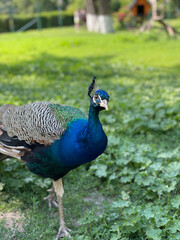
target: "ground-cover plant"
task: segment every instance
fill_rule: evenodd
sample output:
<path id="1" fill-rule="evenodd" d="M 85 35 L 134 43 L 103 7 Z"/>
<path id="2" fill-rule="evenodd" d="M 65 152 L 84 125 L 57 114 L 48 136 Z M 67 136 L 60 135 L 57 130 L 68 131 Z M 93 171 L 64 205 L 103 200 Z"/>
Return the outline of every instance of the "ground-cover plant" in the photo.
<path id="1" fill-rule="evenodd" d="M 87 89 L 93 75 L 97 75 L 97 84 L 110 94 L 109 112 L 101 114 L 103 125 L 108 136 L 109 142 L 106 152 L 91 164 L 85 165 L 71 172 L 64 178 L 65 186 L 64 202 L 67 225 L 73 229 L 73 240 L 93 240 L 168 239 L 180 239 L 180 220 L 179 216 L 180 196 L 180 127 L 179 123 L 180 113 L 180 67 L 179 63 L 180 55 L 180 43 L 178 39 L 170 39 L 163 33 L 154 31 L 149 34 L 139 34 L 135 32 L 121 32 L 105 36 L 85 32 L 75 33 L 71 27 L 64 29 L 52 29 L 39 32 L 33 31 L 17 34 L 2 34 L 0 41 L 0 104 L 8 103 L 21 104 L 41 100 L 75 106 L 86 112 L 88 107 Z M 39 239 L 48 240 L 53 239 L 58 227 L 58 217 L 55 210 L 49 211 L 42 199 L 46 194 L 45 189 L 50 186 L 50 181 L 42 179 L 28 172 L 24 166 L 15 160 L 8 160 L 0 164 L 0 209 L 2 213 L 11 212 L 18 212 L 23 215 L 21 220 L 24 231 L 9 229 L 9 233 L 5 228 L 6 224 L 3 220 L 0 225 L 0 234 L 6 239 L 11 240 L 13 233 L 14 239 L 31 240 Z"/>

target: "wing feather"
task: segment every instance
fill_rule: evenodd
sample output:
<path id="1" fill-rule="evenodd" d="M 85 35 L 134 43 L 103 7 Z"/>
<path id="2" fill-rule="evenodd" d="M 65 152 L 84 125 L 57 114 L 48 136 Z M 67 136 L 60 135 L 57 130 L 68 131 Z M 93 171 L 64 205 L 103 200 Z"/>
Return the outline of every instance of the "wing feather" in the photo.
<path id="1" fill-rule="evenodd" d="M 9 105 L 5 105 L 0 108 L 0 124 L 2 124 L 3 130 L 6 130 L 9 137 L 13 137 L 16 136 L 20 141 L 23 140 L 29 145 L 33 144 L 37 142 L 41 144 L 48 145 L 52 144 L 55 140 L 60 138 L 66 130 L 68 122 L 78 118 L 85 118 L 84 114 L 80 111 L 78 109 L 67 106 L 60 105 L 56 104 L 52 104 L 48 102 L 36 102 L 34 103 L 28 104 L 20 106 Z"/>

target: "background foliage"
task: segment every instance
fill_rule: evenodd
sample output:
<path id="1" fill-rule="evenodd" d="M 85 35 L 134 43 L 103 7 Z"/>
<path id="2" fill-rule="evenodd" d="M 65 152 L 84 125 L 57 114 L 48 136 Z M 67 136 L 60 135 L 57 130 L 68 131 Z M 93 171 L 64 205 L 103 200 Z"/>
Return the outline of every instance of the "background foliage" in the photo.
<path id="1" fill-rule="evenodd" d="M 58 11 L 58 0 L 11 0 L 6 1 L 4 0 L 0 0 L 0 32 L 7 32 L 11 30 L 11 21 L 10 19 L 13 15 L 14 23 L 15 32 L 16 31 L 37 17 L 37 10 L 38 12 L 38 16 L 40 11 L 42 29 L 43 28 L 56 27 L 58 26 L 58 17 L 61 16 L 63 26 L 69 26 L 74 24 L 73 18 L 74 10 L 86 8 L 86 0 L 63 0 L 60 6 L 61 12 Z M 114 24 L 115 29 L 119 29 L 121 27 L 137 27 L 138 23 L 137 18 L 133 17 L 129 12 L 129 6 L 132 1 L 130 0 L 111 0 L 110 2 L 111 10 L 113 14 Z M 177 0 L 171 0 L 165 7 L 165 14 L 167 18 L 172 18 L 180 16 L 180 2 Z M 125 15 L 123 14 L 128 14 L 123 21 L 123 25 L 120 24 L 119 20 L 119 16 Z M 29 28 L 32 29 L 36 29 L 38 24 L 35 24 Z M 159 5 L 165 0 L 158 0 L 158 7 Z"/>
<path id="2" fill-rule="evenodd" d="M 8 7 L 11 3 L 12 1 L 12 5 L 14 9 L 14 13 L 17 14 L 32 13 L 36 11 L 37 1 L 37 0 L 14 0 L 10 1 L 2 0 L 0 2 L 0 11 L 4 12 L 5 13 L 9 13 L 9 9 Z M 63 0 L 62 3 L 62 9 L 65 10 L 69 11 L 72 13 L 79 8 L 81 8 L 80 9 L 85 7 L 85 0 Z M 52 11 L 57 10 L 57 0 L 39 0 L 38 1 L 40 5 L 41 11 Z M 131 4 L 132 0 L 111 0 L 111 7 L 112 11 L 117 11 L 121 7 L 127 6 Z M 169 8 L 180 8 L 180 4 L 179 0 L 171 0 L 170 3 Z M 158 0 L 157 2 L 161 4 L 164 0 Z"/>
<path id="3" fill-rule="evenodd" d="M 57 27 L 58 25 L 58 18 L 59 14 L 58 11 L 52 11 L 48 12 L 42 12 L 41 15 L 41 27 L 44 28 Z M 36 18 L 36 13 L 31 13 L 33 14 L 22 14 L 14 15 L 14 26 L 16 31 L 22 27 L 29 22 Z M 64 27 L 65 26 L 71 26 L 74 24 L 73 15 L 73 14 L 63 11 L 61 14 L 61 19 Z M 9 20 L 9 16 L 7 15 L 4 15 L 0 16 L 0 32 L 9 32 L 10 30 Z M 28 28 L 31 29 L 37 29 L 37 24 L 35 24 Z"/>
<path id="4" fill-rule="evenodd" d="M 158 29 L 148 34 L 140 34 L 136 32 L 122 32 L 104 36 L 97 34 L 88 33 L 83 30 L 78 33 L 74 33 L 72 28 L 46 30 L 39 32 L 33 31 L 17 34 L 1 34 L 0 81 L 0 104 L 8 103 L 19 104 L 40 100 L 75 106 L 87 113 L 88 107 L 87 89 L 93 75 L 97 75 L 97 84 L 110 94 L 110 110 L 101 114 L 101 119 L 109 140 L 107 151 L 91 164 L 82 166 L 71 172 L 64 178 L 65 186 L 64 202 L 67 225 L 73 229 L 72 235 L 74 240 L 112 240 L 151 239 L 155 240 L 168 239 L 180 239 L 180 219 L 179 215 L 180 197 L 180 149 L 179 145 L 180 139 L 180 80 L 179 50 L 180 44 L 178 39 L 171 39 Z M 45 189 L 50 186 L 50 180 L 44 180 L 29 173 L 23 165 L 15 160 L 8 160 L 0 164 L 0 209 L 1 213 L 16 211 L 23 213 L 22 221 L 24 232 L 15 229 L 14 238 L 22 240 L 48 240 L 53 239 L 58 229 L 58 216 L 55 210 L 49 211 L 42 199 L 46 194 Z M 4 222 L 0 221 L 0 238 L 11 239 L 12 231 L 4 229 Z M 179 28 L 179 20 L 171 23 Z"/>

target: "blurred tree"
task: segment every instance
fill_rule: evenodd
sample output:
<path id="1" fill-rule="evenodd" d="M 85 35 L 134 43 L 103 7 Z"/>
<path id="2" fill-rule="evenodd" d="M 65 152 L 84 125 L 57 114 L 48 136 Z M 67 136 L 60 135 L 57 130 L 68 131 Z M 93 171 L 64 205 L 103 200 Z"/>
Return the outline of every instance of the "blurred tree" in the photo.
<path id="1" fill-rule="evenodd" d="M 0 12 L 5 14 L 9 13 L 9 9 L 10 1 L 5 0 L 1 0 L 0 3 Z"/>
<path id="2" fill-rule="evenodd" d="M 117 12 L 121 6 L 121 4 L 119 0 L 111 0 L 111 8 L 113 12 Z"/>
<path id="3" fill-rule="evenodd" d="M 176 7 L 180 8 L 180 0 L 173 0 L 175 7 Z"/>
<path id="4" fill-rule="evenodd" d="M 14 7 L 14 12 L 17 13 L 30 13 L 35 12 L 36 0 L 12 0 L 12 3 Z M 88 9 L 88 5 L 86 1 L 82 0 L 63 0 L 62 9 L 64 10 L 68 9 L 67 10 L 73 13 L 75 10 L 85 8 L 85 5 Z M 113 11 L 118 11 L 119 7 L 129 6 L 132 1 L 133 0 L 109 0 L 109 11 L 110 9 Z M 41 8 L 41 11 L 46 11 L 57 10 L 57 1 L 59 0 L 39 0 Z M 0 12 L 3 13 L 7 13 L 9 12 L 8 7 L 9 0 L 0 0 Z M 170 0 L 169 2 L 171 10 L 172 11 L 178 10 L 180 7 L 180 0 Z M 91 0 L 95 6 L 97 10 L 97 14 L 98 12 L 98 0 Z M 157 0 L 158 4 L 162 4 L 165 0 Z M 103 1 L 106 6 L 106 0 Z"/>
<path id="5" fill-rule="evenodd" d="M 164 29 L 170 36 L 174 36 L 176 31 L 175 30 L 175 29 L 168 24 L 164 22 L 165 14 L 165 8 L 170 1 L 171 0 L 165 0 L 160 2 L 162 3 L 158 5 L 158 1 L 156 0 L 149 0 L 152 6 L 152 16 L 149 21 L 141 26 L 140 30 L 141 32 L 146 31 L 150 31 L 152 28 L 155 21 L 162 25 Z"/>
<path id="6" fill-rule="evenodd" d="M 85 8 L 85 1 L 83 0 L 68 0 L 67 10 L 71 12 L 74 12 L 75 10 Z"/>
<path id="7" fill-rule="evenodd" d="M 100 32 L 104 34 L 111 32 L 113 32 L 113 27 L 112 23 L 113 23 L 111 14 L 110 1 L 111 0 L 86 0 L 86 7 L 87 13 L 86 17 L 87 21 L 87 29 L 90 31 Z"/>
<path id="8" fill-rule="evenodd" d="M 120 6 L 122 7 L 127 6 L 131 4 L 132 0 L 120 0 Z"/>
<path id="9" fill-rule="evenodd" d="M 87 27 L 88 31 L 98 31 L 98 25 L 97 27 L 98 23 L 97 25 L 98 21 L 97 10 L 96 2 L 95 2 L 92 0 L 86 0 L 86 19 Z"/>
<path id="10" fill-rule="evenodd" d="M 17 13 L 31 13 L 35 11 L 36 5 L 36 1 L 38 0 L 12 0 L 12 4 L 14 8 L 14 12 Z M 57 10 L 57 0 L 39 0 L 40 5 L 41 9 L 41 11 L 46 11 Z M 8 12 L 7 8 L 8 4 L 9 1 L 5 0 L 1 0 L 0 3 L 1 14 L 2 13 L 6 13 Z M 71 0 L 63 0 L 62 9 L 65 10 L 70 1 Z"/>
<path id="11" fill-rule="evenodd" d="M 26 13 L 33 12 L 35 8 L 35 0 L 29 0 L 23 1 L 25 0 L 13 0 L 13 5 L 16 13 Z"/>

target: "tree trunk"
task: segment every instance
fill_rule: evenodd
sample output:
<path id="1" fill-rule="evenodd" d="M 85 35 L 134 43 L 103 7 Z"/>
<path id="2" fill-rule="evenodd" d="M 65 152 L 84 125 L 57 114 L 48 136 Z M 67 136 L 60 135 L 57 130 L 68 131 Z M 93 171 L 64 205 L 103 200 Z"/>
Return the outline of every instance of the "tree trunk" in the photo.
<path id="1" fill-rule="evenodd" d="M 97 31 L 95 30 L 99 28 L 98 25 L 99 27 L 97 12 L 95 6 L 95 1 L 91 0 L 86 0 L 86 24 L 88 31 L 92 32 L 93 31 Z"/>
<path id="2" fill-rule="evenodd" d="M 108 33 L 113 32 L 113 22 L 111 14 L 110 1 L 111 0 L 98 0 L 98 4 L 99 20 L 99 29 L 100 27 L 99 31 L 104 34 Z"/>
<path id="3" fill-rule="evenodd" d="M 110 0 L 86 0 L 86 7 L 87 13 L 86 17 L 87 21 L 87 27 L 88 31 L 91 31 L 100 32 L 104 34 L 111 32 L 113 32 L 113 23 L 111 14 L 110 9 Z M 98 9 L 96 11 L 96 5 Z"/>
<path id="4" fill-rule="evenodd" d="M 150 0 L 150 1 L 152 5 L 152 16 L 154 20 L 157 16 L 157 1 L 155 0 Z"/>
<path id="5" fill-rule="evenodd" d="M 110 0 L 97 0 L 98 6 L 98 11 L 99 15 L 111 15 L 110 2 Z"/>

